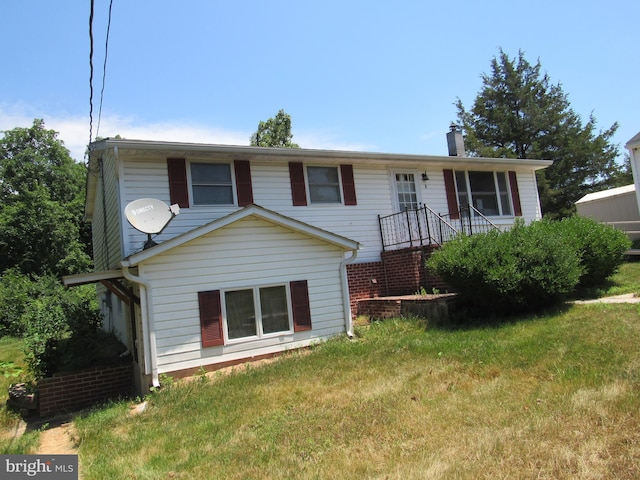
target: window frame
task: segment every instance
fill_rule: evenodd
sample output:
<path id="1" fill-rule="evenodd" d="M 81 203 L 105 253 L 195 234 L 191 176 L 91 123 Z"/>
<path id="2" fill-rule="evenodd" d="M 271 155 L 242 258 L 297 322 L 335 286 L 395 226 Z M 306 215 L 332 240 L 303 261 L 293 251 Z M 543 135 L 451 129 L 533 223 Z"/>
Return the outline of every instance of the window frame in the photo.
<path id="1" fill-rule="evenodd" d="M 205 161 L 189 160 L 187 163 L 187 172 L 188 188 L 192 207 L 238 207 L 237 190 L 237 183 L 233 161 Z M 194 186 L 201 185 L 196 182 L 194 185 L 192 170 L 192 165 L 225 165 L 229 168 L 231 192 L 231 203 L 197 203 L 194 191 Z"/>
<path id="2" fill-rule="evenodd" d="M 294 332 L 294 326 L 291 291 L 289 282 L 283 283 L 273 283 L 250 286 L 242 286 L 220 290 L 221 302 L 221 314 L 223 325 L 223 330 L 226 344 L 242 343 L 243 342 L 275 337 L 282 335 L 292 335 Z M 242 337 L 231 338 L 229 334 L 229 329 L 227 303 L 227 293 L 248 290 L 252 291 L 254 311 L 254 322 L 256 334 Z M 264 333 L 262 305 L 260 298 L 260 290 L 275 287 L 284 287 L 287 307 L 288 329 L 270 333 Z"/>
<path id="3" fill-rule="evenodd" d="M 327 165 L 305 164 L 304 167 L 305 182 L 308 205 L 321 206 L 339 205 L 344 206 L 345 204 L 343 189 L 342 176 L 339 165 Z M 313 201 L 311 192 L 312 186 L 319 185 L 329 185 L 327 184 L 312 184 L 310 181 L 309 168 L 335 169 L 337 179 L 338 201 L 325 202 Z"/>
<path id="4" fill-rule="evenodd" d="M 397 175 L 413 175 L 413 184 L 415 189 L 414 193 L 415 193 L 416 204 L 414 208 L 418 208 L 422 205 L 422 201 L 420 188 L 420 184 L 418 183 L 419 175 L 417 171 L 397 169 L 391 170 L 392 189 L 395 203 L 395 207 L 399 213 L 407 210 L 408 209 L 403 210 L 400 201 L 400 192 L 398 186 Z"/>
<path id="5" fill-rule="evenodd" d="M 465 207 L 470 204 L 485 216 L 493 218 L 510 218 L 516 216 L 514 201 L 512 194 L 512 190 L 511 179 L 508 171 L 494 170 L 466 170 L 454 170 L 453 173 L 455 183 L 456 197 L 460 209 Z M 494 189 L 492 193 L 494 196 L 498 212 L 497 214 L 489 214 L 485 213 L 475 205 L 474 193 L 471 187 L 470 173 L 490 173 L 493 178 L 493 185 Z M 465 183 L 463 195 L 466 195 L 468 201 L 464 205 L 461 201 L 461 193 L 459 182 L 459 174 L 463 175 Z M 501 191 L 498 175 L 502 175 L 505 183 L 505 192 Z M 508 213 L 504 213 L 504 204 L 503 200 L 504 198 L 509 209 Z M 478 192 L 475 194 L 479 195 L 486 192 Z"/>

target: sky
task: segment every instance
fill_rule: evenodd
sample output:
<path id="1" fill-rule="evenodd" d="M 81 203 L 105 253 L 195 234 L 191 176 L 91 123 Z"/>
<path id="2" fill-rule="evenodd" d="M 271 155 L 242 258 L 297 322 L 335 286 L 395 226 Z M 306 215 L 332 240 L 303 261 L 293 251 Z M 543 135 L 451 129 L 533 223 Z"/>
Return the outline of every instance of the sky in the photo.
<path id="1" fill-rule="evenodd" d="M 293 141 L 305 148 L 333 149 L 409 154 L 447 155 L 446 133 L 457 115 L 455 104 L 459 98 L 468 110 L 482 87 L 482 74 L 489 73 L 492 59 L 502 50 L 513 59 L 521 50 L 531 65 L 539 62 L 553 84 L 560 84 L 573 109 L 586 122 L 592 113 L 601 131 L 618 121 L 619 127 L 613 141 L 625 153 L 624 144 L 640 131 L 640 41 L 637 24 L 640 13 L 639 0 L 579 1 L 458 0 L 437 2 L 425 0 L 272 0 L 268 2 L 253 0 L 112 0 L 111 21 L 107 43 L 109 0 L 94 0 L 93 35 L 93 97 L 90 103 L 90 0 L 3 0 L 0 4 L 0 39 L 3 49 L 0 79 L 0 131 L 30 126 L 35 118 L 44 118 L 46 128 L 56 130 L 75 160 L 82 161 L 89 138 L 115 136 L 136 139 L 247 145 L 259 122 L 275 116 L 282 108 L 292 117 Z"/>

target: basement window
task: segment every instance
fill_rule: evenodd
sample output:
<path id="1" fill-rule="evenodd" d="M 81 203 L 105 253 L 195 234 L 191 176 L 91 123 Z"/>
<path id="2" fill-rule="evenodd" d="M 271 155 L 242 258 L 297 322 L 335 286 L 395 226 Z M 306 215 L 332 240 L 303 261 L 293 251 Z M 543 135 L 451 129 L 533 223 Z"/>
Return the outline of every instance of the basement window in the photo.
<path id="1" fill-rule="evenodd" d="M 288 332 L 292 330 L 290 319 L 288 295 L 286 285 L 277 285 L 279 286 L 256 287 L 249 289 L 227 291 L 223 294 L 226 313 L 226 323 L 229 340 L 256 336 L 259 337 L 275 333 Z"/>

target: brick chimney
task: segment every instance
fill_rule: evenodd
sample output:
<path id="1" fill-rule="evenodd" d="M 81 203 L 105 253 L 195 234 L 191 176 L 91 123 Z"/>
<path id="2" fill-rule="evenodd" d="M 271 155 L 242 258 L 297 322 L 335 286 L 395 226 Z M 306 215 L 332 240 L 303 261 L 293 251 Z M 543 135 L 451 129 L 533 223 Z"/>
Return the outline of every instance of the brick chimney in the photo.
<path id="1" fill-rule="evenodd" d="M 450 130 L 447 134 L 447 139 L 449 154 L 449 156 L 465 157 L 466 156 L 462 131 L 458 125 L 452 123 L 450 126 Z"/>

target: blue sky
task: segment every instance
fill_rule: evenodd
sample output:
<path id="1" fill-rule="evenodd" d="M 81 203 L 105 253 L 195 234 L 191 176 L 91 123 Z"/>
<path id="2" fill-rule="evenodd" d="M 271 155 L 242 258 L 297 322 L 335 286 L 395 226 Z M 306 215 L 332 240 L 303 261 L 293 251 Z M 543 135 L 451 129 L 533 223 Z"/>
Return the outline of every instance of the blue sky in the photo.
<path id="1" fill-rule="evenodd" d="M 109 0 L 95 0 L 93 135 L 209 143 L 246 144 L 259 123 L 283 109 L 292 116 L 294 139 L 301 147 L 435 155 L 447 155 L 445 134 L 456 115 L 454 104 L 459 97 L 468 109 L 482 87 L 481 74 L 490 72 L 490 62 L 502 49 L 513 58 L 522 49 L 530 63 L 540 62 L 553 83 L 560 83 L 572 106 L 585 122 L 592 113 L 603 131 L 617 121 L 620 125 L 614 140 L 624 154 L 624 144 L 640 130 L 640 44 L 637 31 L 640 3 L 636 0 L 583 1 L 579 2 L 539 0 L 535 2 L 459 0 L 455 2 L 350 0 L 287 1 L 209 0 L 114 0 L 102 112 L 98 120 Z M 76 160 L 81 160 L 89 135 L 89 0 L 6 0 L 0 3 L 0 40 L 3 46 L 3 72 L 0 76 L 0 131 L 31 124 L 33 118 L 44 118 L 47 128 L 56 129 Z"/>

